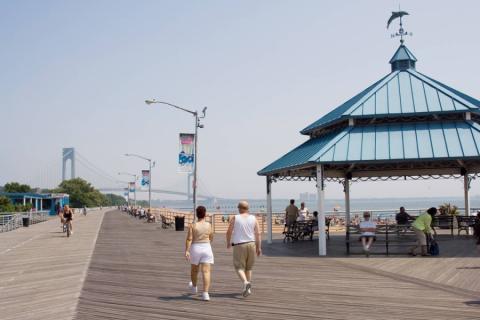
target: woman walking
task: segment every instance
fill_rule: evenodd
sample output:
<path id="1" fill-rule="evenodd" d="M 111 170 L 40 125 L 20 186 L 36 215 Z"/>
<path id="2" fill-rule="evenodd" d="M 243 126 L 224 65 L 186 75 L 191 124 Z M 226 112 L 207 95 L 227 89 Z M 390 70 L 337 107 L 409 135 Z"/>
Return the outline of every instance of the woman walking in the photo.
<path id="1" fill-rule="evenodd" d="M 196 209 L 197 222 L 190 224 L 188 230 L 186 241 L 185 256 L 187 260 L 191 262 L 191 281 L 189 285 L 193 295 L 197 293 L 198 274 L 200 270 L 203 277 L 203 285 L 202 300 L 206 301 L 210 301 L 209 290 L 211 279 L 211 267 L 210 265 L 214 263 L 214 259 L 211 246 L 211 242 L 213 239 L 213 234 L 211 224 L 205 221 L 206 213 L 206 208 L 203 206 L 198 206 Z"/>

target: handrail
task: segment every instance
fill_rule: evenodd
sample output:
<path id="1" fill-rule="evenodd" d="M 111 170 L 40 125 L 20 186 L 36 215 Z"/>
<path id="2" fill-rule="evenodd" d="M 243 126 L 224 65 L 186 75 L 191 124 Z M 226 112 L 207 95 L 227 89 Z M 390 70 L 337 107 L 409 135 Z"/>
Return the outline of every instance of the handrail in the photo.
<path id="1" fill-rule="evenodd" d="M 36 211 L 32 212 L 26 212 L 4 213 L 0 213 L 0 232 L 6 232 L 11 231 L 23 226 L 23 218 L 27 216 L 30 220 L 30 224 L 34 224 L 46 221 L 48 221 L 49 211 Z"/>
<path id="2" fill-rule="evenodd" d="M 167 208 L 152 208 L 152 212 L 156 217 L 158 221 L 162 221 L 161 216 L 165 217 L 167 222 L 174 222 L 176 216 L 181 216 L 185 218 L 185 226 L 194 221 L 191 211 Z M 212 211 L 207 213 L 206 221 L 210 222 L 215 232 L 225 232 L 231 216 L 238 214 L 235 212 L 224 212 Z M 398 211 L 395 209 L 379 209 L 375 210 L 370 210 L 373 219 L 379 224 L 392 224 L 396 223 L 395 219 L 395 215 Z M 345 213 L 342 211 L 327 211 L 324 215 L 330 219 L 330 223 L 331 230 L 345 230 Z M 272 212 L 272 229 L 274 233 L 279 233 L 283 232 L 283 227 L 285 223 L 285 212 Z M 256 215 L 259 221 L 262 232 L 267 232 L 267 213 L 263 211 L 259 212 L 250 212 Z M 358 224 L 364 210 L 352 210 L 350 214 L 352 224 Z M 423 213 L 426 209 L 407 209 L 407 212 L 413 216 Z"/>

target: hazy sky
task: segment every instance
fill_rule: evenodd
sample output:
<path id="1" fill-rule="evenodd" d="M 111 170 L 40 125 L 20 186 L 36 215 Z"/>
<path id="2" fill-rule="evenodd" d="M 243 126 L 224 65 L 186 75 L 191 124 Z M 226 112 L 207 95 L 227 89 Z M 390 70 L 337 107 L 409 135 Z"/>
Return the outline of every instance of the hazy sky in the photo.
<path id="1" fill-rule="evenodd" d="M 264 197 L 265 178 L 256 175 L 257 171 L 307 139 L 298 132 L 329 111 L 390 72 L 389 60 L 398 46 L 398 39 L 389 38 L 394 29 L 386 30 L 386 22 L 392 10 L 398 9 L 399 1 L 114 1 L 4 1 L 0 1 L 0 36 L 2 47 L 0 54 L 0 115 L 3 138 L 0 147 L 0 185 L 11 180 L 51 187 L 60 177 L 62 147 L 74 147 L 86 159 L 116 178 L 119 171 L 138 172 L 145 167 L 143 161 L 122 156 L 128 151 L 156 159 L 157 165 L 153 172 L 153 186 L 180 190 L 185 189 L 186 177 L 177 172 L 178 133 L 193 131 L 193 117 L 159 104 L 149 108 L 142 102 L 147 98 L 156 98 L 194 109 L 209 108 L 199 139 L 199 169 L 202 192 L 222 197 Z M 417 70 L 475 97 L 480 98 L 479 30 L 479 1 L 438 1 L 401 1 L 402 8 L 411 14 L 405 18 L 406 30 L 415 34 L 405 42 L 418 59 Z M 358 183 L 352 186 L 352 197 L 462 195 L 462 182 L 451 181 Z M 297 197 L 299 192 L 315 192 L 314 184 L 281 182 L 273 186 L 273 197 Z M 77 164 L 79 174 L 96 181 L 97 186 L 114 183 L 106 179 L 93 178 L 83 164 Z M 343 196 L 341 186 L 330 182 L 325 196 L 338 198 Z M 479 193 L 480 184 L 474 182 L 472 192 Z"/>

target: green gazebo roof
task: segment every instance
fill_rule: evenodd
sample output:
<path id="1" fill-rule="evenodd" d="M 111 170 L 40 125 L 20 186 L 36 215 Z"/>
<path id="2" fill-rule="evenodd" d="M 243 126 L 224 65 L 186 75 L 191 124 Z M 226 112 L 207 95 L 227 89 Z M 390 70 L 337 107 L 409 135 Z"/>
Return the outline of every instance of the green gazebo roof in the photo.
<path id="1" fill-rule="evenodd" d="M 331 164 L 385 163 L 411 161 L 461 161 L 471 159 L 480 160 L 480 126 L 477 122 L 480 118 L 480 101 L 416 71 L 415 64 L 417 59 L 403 43 L 397 50 L 390 61 L 392 68 L 392 72 L 305 128 L 300 133 L 310 136 L 310 139 L 258 172 L 259 175 L 285 174 L 290 170 L 304 169 L 309 170 L 318 163 Z"/>

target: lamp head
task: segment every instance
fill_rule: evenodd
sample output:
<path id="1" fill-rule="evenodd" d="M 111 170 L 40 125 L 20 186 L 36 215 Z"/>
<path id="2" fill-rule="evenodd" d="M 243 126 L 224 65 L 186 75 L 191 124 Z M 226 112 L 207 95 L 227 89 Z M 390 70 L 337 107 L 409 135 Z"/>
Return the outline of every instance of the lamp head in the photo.
<path id="1" fill-rule="evenodd" d="M 155 103 L 156 103 L 156 100 L 154 99 L 149 99 L 145 100 L 145 103 L 148 105 Z"/>

